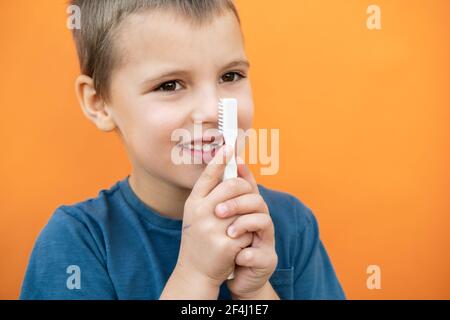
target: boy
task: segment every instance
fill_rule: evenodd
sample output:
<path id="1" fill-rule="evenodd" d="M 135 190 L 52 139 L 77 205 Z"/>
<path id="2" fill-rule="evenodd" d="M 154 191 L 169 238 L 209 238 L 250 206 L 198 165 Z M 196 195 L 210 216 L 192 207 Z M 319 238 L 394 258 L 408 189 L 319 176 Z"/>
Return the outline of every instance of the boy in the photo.
<path id="1" fill-rule="evenodd" d="M 239 128 L 245 130 L 251 127 L 253 115 L 253 101 L 248 75 L 249 68 L 244 49 L 238 14 L 231 0 L 73 0 L 81 11 L 81 29 L 74 32 L 82 73 L 76 80 L 76 91 L 84 113 L 100 130 L 117 132 L 123 141 L 132 165 L 132 173 L 108 190 L 102 190 L 97 198 L 58 208 L 36 241 L 22 288 L 21 298 L 28 299 L 343 299 L 344 295 L 318 234 L 317 222 L 309 209 L 293 196 L 258 186 L 245 164 L 238 164 L 238 178 L 221 181 L 225 165 L 234 151 L 224 147 L 219 133 L 199 136 L 190 141 L 171 142 L 171 134 L 180 127 L 192 133 L 195 124 L 201 123 L 204 129 L 217 128 L 217 102 L 220 97 L 236 97 L 239 102 Z M 201 164 L 177 165 L 170 159 L 174 147 L 185 156 L 201 158 Z M 234 280 L 226 279 L 234 269 Z"/>

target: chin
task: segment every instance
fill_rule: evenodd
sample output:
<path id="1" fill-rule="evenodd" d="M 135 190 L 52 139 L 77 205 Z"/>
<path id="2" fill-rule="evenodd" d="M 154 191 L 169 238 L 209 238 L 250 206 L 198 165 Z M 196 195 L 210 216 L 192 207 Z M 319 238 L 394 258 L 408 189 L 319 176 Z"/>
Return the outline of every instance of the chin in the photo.
<path id="1" fill-rule="evenodd" d="M 175 175 L 173 179 L 175 181 L 176 185 L 184 189 L 192 189 L 205 168 L 205 165 L 180 165 L 173 171 Z"/>

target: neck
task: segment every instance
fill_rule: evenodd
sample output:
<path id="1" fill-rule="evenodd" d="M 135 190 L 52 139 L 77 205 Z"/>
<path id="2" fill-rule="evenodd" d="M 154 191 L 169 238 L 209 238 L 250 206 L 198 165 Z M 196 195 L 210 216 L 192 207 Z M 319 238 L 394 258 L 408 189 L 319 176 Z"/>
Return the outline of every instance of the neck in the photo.
<path id="1" fill-rule="evenodd" d="M 181 220 L 183 216 L 185 202 L 190 194 L 191 190 L 175 186 L 171 184 L 145 172 L 138 172 L 134 169 L 133 169 L 129 179 L 130 186 L 140 200 L 163 216 L 173 219 Z"/>

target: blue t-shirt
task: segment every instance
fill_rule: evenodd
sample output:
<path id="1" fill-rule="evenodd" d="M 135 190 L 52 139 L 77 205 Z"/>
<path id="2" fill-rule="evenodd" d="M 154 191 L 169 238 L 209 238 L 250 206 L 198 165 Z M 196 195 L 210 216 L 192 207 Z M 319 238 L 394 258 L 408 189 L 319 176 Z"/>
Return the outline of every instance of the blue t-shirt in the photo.
<path id="1" fill-rule="evenodd" d="M 110 190 L 102 190 L 96 198 L 68 206 L 64 205 L 58 208 L 40 234 L 33 249 L 21 291 L 20 299 L 159 299 L 167 281 L 176 264 L 181 238 L 182 220 L 175 220 L 160 215 L 138 198 L 131 188 L 127 178 L 116 183 Z M 275 228 L 275 238 L 278 263 L 276 270 L 270 278 L 270 282 L 281 299 L 344 299 L 345 295 L 339 283 L 324 247 L 319 237 L 317 221 L 309 209 L 293 196 L 258 185 L 261 194 L 267 203 Z M 219 299 L 232 299 L 225 282 L 220 289 Z"/>

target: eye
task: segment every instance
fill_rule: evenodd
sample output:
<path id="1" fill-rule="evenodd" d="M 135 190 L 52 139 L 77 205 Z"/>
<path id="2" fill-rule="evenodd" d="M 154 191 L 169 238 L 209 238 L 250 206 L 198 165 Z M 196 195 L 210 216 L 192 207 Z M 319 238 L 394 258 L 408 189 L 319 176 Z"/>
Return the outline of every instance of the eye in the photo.
<path id="1" fill-rule="evenodd" d="M 179 81 L 169 81 L 162 84 L 155 89 L 155 91 L 164 91 L 162 92 L 169 91 L 177 91 L 181 89 L 182 87 Z"/>
<path id="2" fill-rule="evenodd" d="M 221 77 L 221 82 L 235 82 L 240 80 L 243 78 L 245 78 L 245 76 L 237 72 L 229 72 L 225 74 Z"/>

